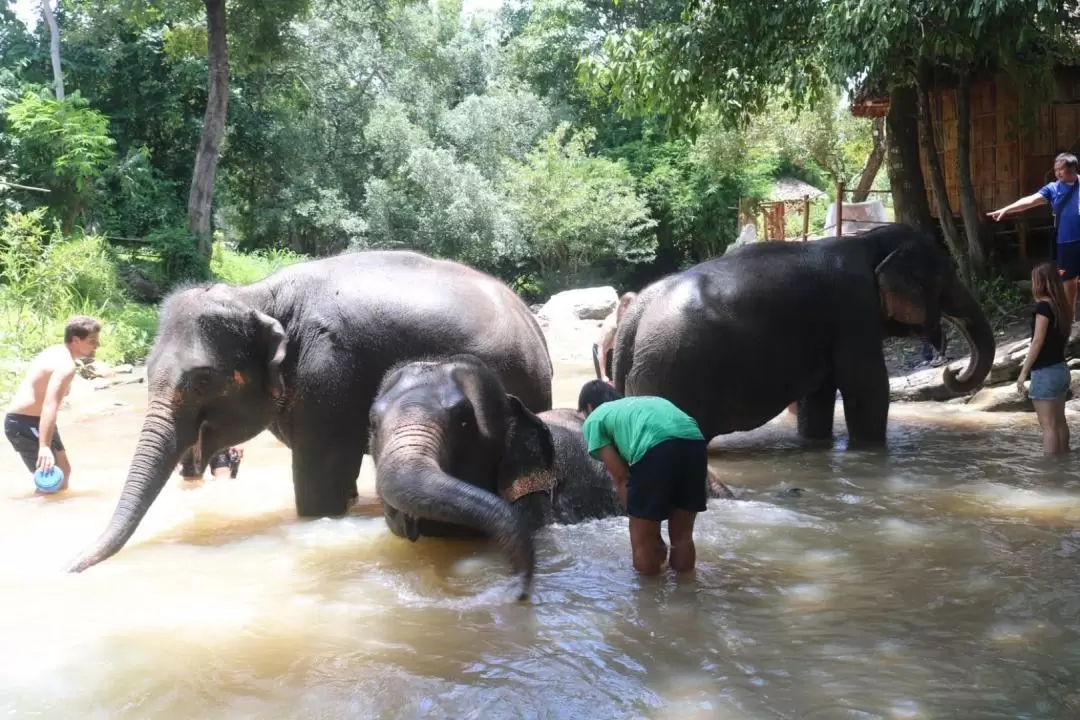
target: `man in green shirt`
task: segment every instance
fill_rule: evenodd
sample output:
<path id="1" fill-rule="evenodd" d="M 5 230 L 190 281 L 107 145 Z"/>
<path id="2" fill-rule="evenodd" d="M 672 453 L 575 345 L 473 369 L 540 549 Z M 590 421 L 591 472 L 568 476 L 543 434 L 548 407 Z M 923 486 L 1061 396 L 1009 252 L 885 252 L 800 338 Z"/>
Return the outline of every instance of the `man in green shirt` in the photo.
<path id="1" fill-rule="evenodd" d="M 693 570 L 696 560 L 693 532 L 696 513 L 706 511 L 707 459 L 707 442 L 693 419 L 668 400 L 652 396 L 621 397 L 606 381 L 594 380 L 584 385 L 579 396 L 579 411 L 584 414 L 583 434 L 590 454 L 603 462 L 613 477 L 620 501 L 628 512 L 634 568 L 645 576 L 658 574 L 669 554 L 661 536 L 661 522 L 667 520 L 670 546 L 670 565 L 677 573 Z"/>

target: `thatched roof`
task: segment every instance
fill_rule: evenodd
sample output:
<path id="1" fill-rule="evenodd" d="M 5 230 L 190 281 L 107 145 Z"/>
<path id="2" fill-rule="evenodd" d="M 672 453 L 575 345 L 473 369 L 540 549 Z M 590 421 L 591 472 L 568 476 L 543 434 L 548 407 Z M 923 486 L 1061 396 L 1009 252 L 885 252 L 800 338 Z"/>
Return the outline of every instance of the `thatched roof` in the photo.
<path id="1" fill-rule="evenodd" d="M 827 193 L 801 180 L 791 177 L 780 177 L 770 191 L 768 200 L 772 202 L 787 202 L 802 201 L 807 195 L 812 200 L 826 197 Z"/>

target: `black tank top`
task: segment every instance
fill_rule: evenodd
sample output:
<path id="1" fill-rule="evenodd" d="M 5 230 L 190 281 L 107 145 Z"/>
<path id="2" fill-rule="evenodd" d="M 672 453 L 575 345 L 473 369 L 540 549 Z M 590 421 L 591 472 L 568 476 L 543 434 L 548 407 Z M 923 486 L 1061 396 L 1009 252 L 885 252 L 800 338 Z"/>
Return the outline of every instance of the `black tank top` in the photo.
<path id="1" fill-rule="evenodd" d="M 1031 367 L 1032 370 L 1050 366 L 1065 361 L 1065 339 L 1059 331 L 1056 318 L 1050 303 L 1046 301 L 1038 301 L 1031 319 L 1031 335 L 1034 336 L 1036 316 L 1042 315 L 1048 318 L 1049 322 L 1046 337 L 1040 351 Z"/>

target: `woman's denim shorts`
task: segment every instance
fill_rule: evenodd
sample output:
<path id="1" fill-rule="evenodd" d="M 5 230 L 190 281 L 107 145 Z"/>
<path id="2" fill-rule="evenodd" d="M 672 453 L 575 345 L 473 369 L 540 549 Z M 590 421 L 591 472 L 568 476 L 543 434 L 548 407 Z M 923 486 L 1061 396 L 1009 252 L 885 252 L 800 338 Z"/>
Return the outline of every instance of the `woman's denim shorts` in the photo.
<path id="1" fill-rule="evenodd" d="M 1066 363 L 1062 362 L 1031 371 L 1028 395 L 1031 400 L 1058 400 L 1065 396 L 1070 386 L 1070 373 Z"/>

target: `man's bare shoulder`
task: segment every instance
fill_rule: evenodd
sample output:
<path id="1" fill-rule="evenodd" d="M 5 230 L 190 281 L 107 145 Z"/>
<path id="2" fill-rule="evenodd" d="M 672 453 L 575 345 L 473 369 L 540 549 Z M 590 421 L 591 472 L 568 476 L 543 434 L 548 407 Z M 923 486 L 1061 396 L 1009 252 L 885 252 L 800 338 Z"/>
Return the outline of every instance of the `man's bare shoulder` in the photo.
<path id="1" fill-rule="evenodd" d="M 51 374 L 74 375 L 76 367 L 71 355 L 66 346 L 59 344 L 45 349 L 38 354 L 32 364 L 32 370 Z"/>

